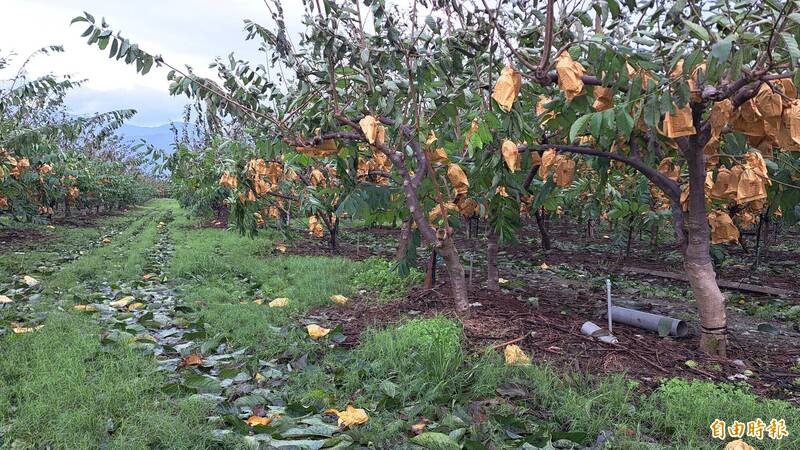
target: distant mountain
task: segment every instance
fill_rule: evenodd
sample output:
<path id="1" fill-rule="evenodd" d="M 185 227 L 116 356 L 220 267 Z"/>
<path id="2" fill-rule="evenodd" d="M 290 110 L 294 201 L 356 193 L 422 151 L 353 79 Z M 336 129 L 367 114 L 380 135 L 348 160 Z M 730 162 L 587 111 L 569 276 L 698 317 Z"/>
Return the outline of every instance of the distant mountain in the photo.
<path id="1" fill-rule="evenodd" d="M 128 124 L 123 124 L 121 128 L 118 130 L 118 134 L 132 143 L 137 143 L 144 140 L 151 145 L 164 151 L 170 155 L 174 150 L 172 146 L 173 140 L 173 134 L 170 128 L 170 124 L 165 124 L 154 127 L 145 127 Z M 181 129 L 185 124 L 176 122 L 175 126 Z"/>

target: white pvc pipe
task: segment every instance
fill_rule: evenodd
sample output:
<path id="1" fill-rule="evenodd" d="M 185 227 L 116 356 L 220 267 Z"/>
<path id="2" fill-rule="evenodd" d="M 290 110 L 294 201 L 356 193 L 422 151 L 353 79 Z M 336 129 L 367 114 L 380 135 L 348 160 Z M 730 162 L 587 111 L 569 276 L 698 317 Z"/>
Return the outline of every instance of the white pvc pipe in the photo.
<path id="1" fill-rule="evenodd" d="M 688 326 L 684 321 L 670 317 L 653 314 L 631 309 L 617 306 L 612 306 L 610 315 L 609 316 L 613 321 L 657 332 L 659 331 L 659 325 L 662 323 L 669 327 L 668 336 L 683 337 L 688 336 Z"/>

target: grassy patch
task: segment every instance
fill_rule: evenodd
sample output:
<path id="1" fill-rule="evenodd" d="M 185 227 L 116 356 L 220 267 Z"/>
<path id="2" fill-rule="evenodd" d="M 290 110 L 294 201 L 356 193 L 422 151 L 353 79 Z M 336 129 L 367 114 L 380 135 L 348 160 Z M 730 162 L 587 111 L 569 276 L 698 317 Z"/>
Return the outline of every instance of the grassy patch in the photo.
<path id="1" fill-rule="evenodd" d="M 356 272 L 353 282 L 356 286 L 365 288 L 378 294 L 378 301 L 384 302 L 392 299 L 404 297 L 408 292 L 410 287 L 421 282 L 423 278 L 423 274 L 415 268 L 411 269 L 410 273 L 407 277 L 403 277 L 396 269 L 396 263 L 377 257 L 372 257 L 359 263 Z"/>
<path id="2" fill-rule="evenodd" d="M 104 281 L 130 281 L 141 277 L 146 260 L 146 254 L 155 242 L 156 234 L 155 226 L 157 218 L 169 208 L 169 203 L 160 203 L 145 209 L 146 213 L 135 221 L 126 229 L 114 237 L 109 244 L 97 248 L 55 274 L 46 283 L 45 287 L 49 292 L 78 291 L 85 292 L 82 283 L 98 283 Z"/>
<path id="3" fill-rule="evenodd" d="M 0 440 L 0 446 L 27 443 L 42 447 L 81 449 L 102 448 L 205 448 L 211 445 L 209 428 L 206 423 L 207 407 L 200 401 L 186 400 L 172 401 L 159 392 L 163 381 L 151 360 L 132 350 L 117 348 L 110 352 L 101 349 L 98 336 L 99 328 L 91 320 L 73 315 L 53 313 L 41 331 L 24 335 L 9 335 L 0 339 L 0 420 L 7 428 Z"/>
<path id="4" fill-rule="evenodd" d="M 351 282 L 355 264 L 343 258 L 327 257 L 285 256 L 274 254 L 273 242 L 265 232 L 253 239 L 223 230 L 213 229 L 199 229 L 188 226 L 176 226 L 174 230 L 176 253 L 169 269 L 169 275 L 182 281 L 180 291 L 189 305 L 198 305 L 212 332 L 238 348 L 251 346 L 261 358 L 273 357 L 287 350 L 295 352 L 307 351 L 310 346 L 304 328 L 295 320 L 315 307 L 330 304 L 329 296 L 336 294 L 350 296 L 353 290 Z M 291 301 L 285 308 L 268 308 L 269 300 L 283 296 Z M 180 218 L 175 223 L 179 225 L 186 219 Z M 261 304 L 254 303 L 260 298 Z"/>
<path id="5" fill-rule="evenodd" d="M 664 383 L 643 405 L 641 414 L 653 433 L 665 436 L 672 436 L 675 442 L 683 443 L 687 448 L 716 449 L 720 448 L 719 441 L 710 441 L 710 424 L 717 418 L 730 424 L 735 420 L 745 423 L 760 418 L 768 425 L 771 419 L 785 419 L 790 436 L 780 441 L 769 439 L 765 431 L 763 442 L 745 438 L 760 449 L 797 448 L 800 442 L 796 428 L 800 422 L 800 410 L 783 401 L 762 399 L 748 392 L 746 388 L 693 381 L 674 379 Z"/>

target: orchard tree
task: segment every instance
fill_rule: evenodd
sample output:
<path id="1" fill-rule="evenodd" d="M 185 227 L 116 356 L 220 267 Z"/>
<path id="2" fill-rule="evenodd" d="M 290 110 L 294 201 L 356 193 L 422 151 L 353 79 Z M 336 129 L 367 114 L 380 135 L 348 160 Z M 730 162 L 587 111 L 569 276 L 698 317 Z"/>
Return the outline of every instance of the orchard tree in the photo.
<path id="1" fill-rule="evenodd" d="M 537 213 L 549 199 L 565 193 L 587 201 L 586 213 L 598 213 L 596 194 L 605 193 L 609 177 L 643 176 L 650 182 L 650 205 L 669 205 L 675 234 L 698 306 L 702 332 L 701 347 L 707 352 L 724 356 L 726 345 L 725 299 L 718 288 L 709 245 L 738 238 L 736 225 L 767 208 L 781 209 L 786 220 L 797 220 L 798 192 L 791 179 L 797 159 L 790 151 L 800 148 L 800 107 L 793 81 L 799 51 L 794 35 L 798 29 L 795 2 L 729 5 L 725 2 L 651 2 L 639 6 L 633 2 L 563 2 L 510 2 L 412 1 L 406 10 L 379 0 L 366 1 L 305 1 L 305 31 L 296 45 L 288 37 L 280 2 L 268 2 L 276 27 L 269 28 L 245 21 L 247 39 L 259 39 L 273 70 L 233 58 L 214 62 L 219 82 L 195 75 L 141 49 L 87 13 L 73 20 L 87 24 L 85 37 L 146 74 L 154 64 L 170 67 L 171 92 L 204 99 L 219 115 L 254 125 L 249 137 L 260 158 L 281 154 L 284 162 L 302 155 L 314 158 L 319 168 L 337 166 L 337 178 L 359 171 L 360 154 L 379 159 L 388 185 L 400 190 L 413 223 L 423 239 L 444 258 L 456 307 L 463 311 L 469 307 L 464 271 L 452 238 L 460 217 L 478 215 L 489 219 L 489 287 L 496 286 L 496 242 L 511 239 L 523 212 Z M 326 212 L 338 210 L 329 196 Z M 340 159 L 355 161 L 339 171 Z"/>
<path id="2" fill-rule="evenodd" d="M 800 150 L 800 104 L 794 82 L 799 78 L 796 66 L 800 53 L 796 39 L 800 26 L 796 2 L 756 2 L 732 5 L 728 2 L 650 2 L 639 6 L 634 2 L 565 3 L 557 12 L 554 0 L 548 0 L 543 12 L 528 4 L 490 5 L 484 0 L 480 1 L 484 20 L 491 23 L 501 42 L 503 56 L 520 68 L 523 77 L 543 93 L 545 114 L 538 115 L 548 142 L 519 147 L 521 151 L 540 150 L 586 155 L 622 162 L 647 178 L 671 205 L 673 227 L 699 311 L 703 351 L 725 356 L 727 325 L 724 296 L 719 289 L 709 249 L 711 244 L 737 240 L 739 236 L 734 221 L 746 221 L 768 208 L 781 209 L 789 221 L 796 222 L 800 192 L 791 182 L 797 157 L 788 152 Z M 738 214 L 732 218 L 729 213 L 735 205 Z"/>

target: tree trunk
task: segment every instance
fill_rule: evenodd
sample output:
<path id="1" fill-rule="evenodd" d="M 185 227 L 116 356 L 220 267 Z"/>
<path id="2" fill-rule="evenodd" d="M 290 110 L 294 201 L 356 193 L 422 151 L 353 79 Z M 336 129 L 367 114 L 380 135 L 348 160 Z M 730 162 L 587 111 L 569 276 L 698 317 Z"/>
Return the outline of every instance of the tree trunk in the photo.
<path id="1" fill-rule="evenodd" d="M 396 254 L 394 260 L 397 261 L 401 260 L 405 258 L 410 241 L 411 237 L 411 231 L 412 219 L 409 218 L 403 221 Z"/>
<path id="2" fill-rule="evenodd" d="M 698 308 L 701 330 L 700 349 L 707 354 L 726 357 L 727 334 L 727 325 L 725 299 L 718 286 L 710 252 L 710 232 L 705 205 L 705 191 L 704 187 L 706 175 L 704 156 L 701 145 L 693 145 L 686 155 L 689 171 L 689 208 L 687 224 L 688 231 L 684 259 L 684 265 Z"/>
<path id="3" fill-rule="evenodd" d="M 547 251 L 551 249 L 551 243 L 548 230 L 545 225 L 543 216 L 540 210 L 535 211 L 535 217 L 538 229 L 539 229 L 541 238 L 541 245 L 542 249 Z"/>
<path id="4" fill-rule="evenodd" d="M 650 232 L 651 244 L 651 251 L 655 253 L 657 250 L 658 246 L 659 230 L 659 226 L 658 222 L 654 222 L 651 226 Z"/>
<path id="5" fill-rule="evenodd" d="M 627 238 L 626 249 L 626 257 L 630 257 L 631 253 L 632 242 L 633 238 L 634 230 L 633 218 L 631 218 L 629 222 L 628 234 Z"/>
<path id="6" fill-rule="evenodd" d="M 469 309 L 469 304 L 465 273 L 452 238 L 449 234 L 445 239 L 441 240 L 441 245 L 438 250 L 445 262 L 454 299 L 457 311 L 463 312 Z"/>
<path id="7" fill-rule="evenodd" d="M 497 265 L 498 243 L 498 237 L 494 229 L 490 223 L 487 235 L 487 289 L 493 291 L 499 290 L 498 279 L 499 278 Z"/>
<path id="8" fill-rule="evenodd" d="M 426 271 L 423 287 L 425 289 L 433 289 L 436 279 L 437 263 L 437 253 L 435 247 L 431 252 L 431 253 Z"/>
<path id="9" fill-rule="evenodd" d="M 421 179 L 424 174 L 419 172 L 412 178 L 405 163 L 398 152 L 390 151 L 381 146 L 380 150 L 389 157 L 393 165 L 398 171 L 403 179 L 402 186 L 406 204 L 423 239 L 434 246 L 445 261 L 451 287 L 451 291 L 457 311 L 466 312 L 469 308 L 468 294 L 464 270 L 459 257 L 451 235 L 447 233 L 444 239 L 438 239 L 436 231 L 428 221 L 423 212 L 417 192 Z M 415 133 L 408 127 L 400 126 L 401 132 L 412 139 L 411 143 L 418 165 L 418 170 L 424 171 L 430 165 L 424 151 L 414 137 Z M 444 226 L 447 227 L 446 220 Z"/>

